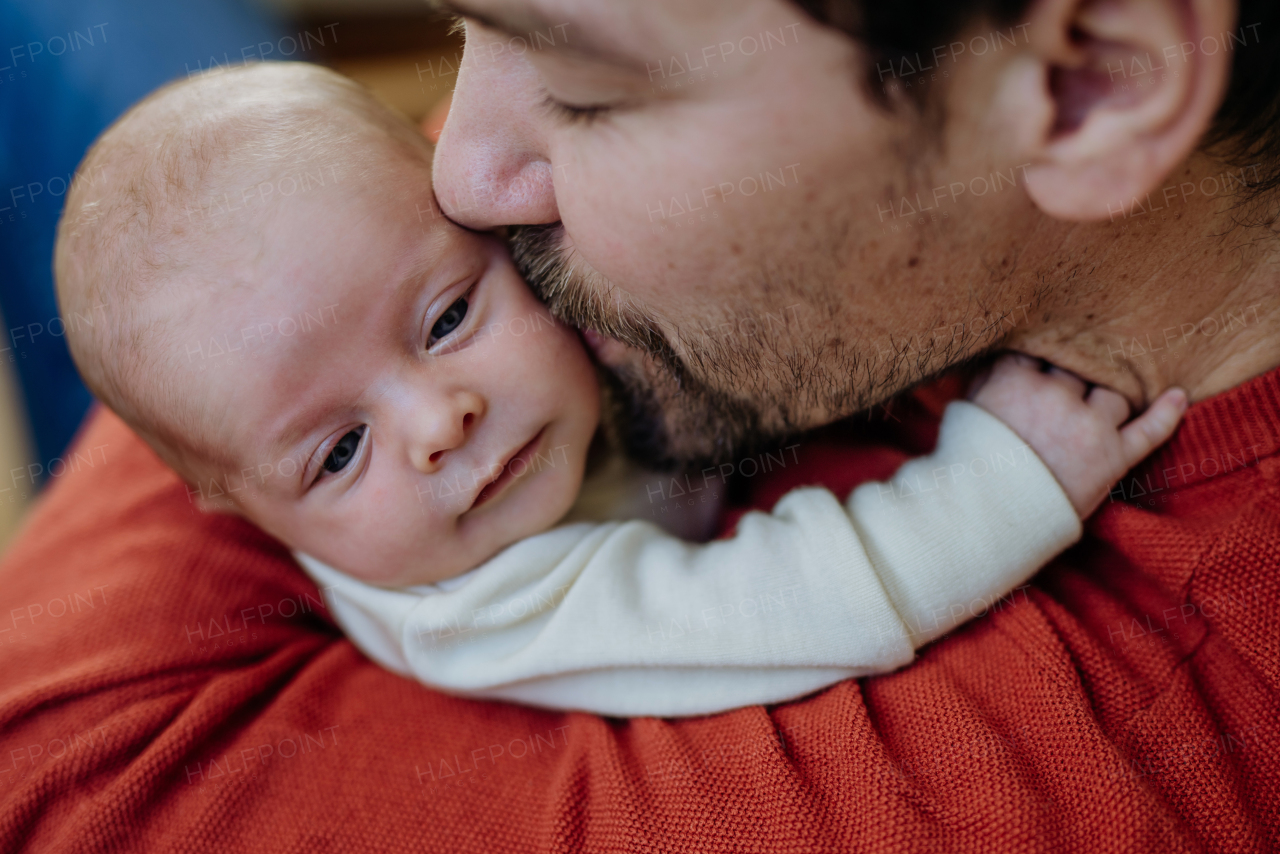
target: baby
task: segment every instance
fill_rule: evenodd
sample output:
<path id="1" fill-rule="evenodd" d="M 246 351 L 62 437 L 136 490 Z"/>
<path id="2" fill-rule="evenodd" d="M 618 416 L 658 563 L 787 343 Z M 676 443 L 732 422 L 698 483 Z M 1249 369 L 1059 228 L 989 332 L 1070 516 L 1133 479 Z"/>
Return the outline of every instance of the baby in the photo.
<path id="1" fill-rule="evenodd" d="M 1173 433 L 1186 397 L 1171 391 L 1132 423 L 1123 397 L 1022 357 L 1006 357 L 944 416 L 935 453 L 904 465 L 894 480 L 929 484 L 927 502 L 869 483 L 843 500 L 820 488 L 795 489 L 770 514 L 748 513 L 730 539 L 694 545 L 643 521 L 600 518 L 601 496 L 628 483 L 608 468 L 589 490 L 582 485 L 600 408 L 597 376 L 576 331 L 559 324 L 527 289 L 497 238 L 459 228 L 441 215 L 431 193 L 431 148 L 415 129 L 340 75 L 304 64 L 262 64 L 196 76 L 154 92 L 102 135 L 87 155 L 60 224 L 54 268 L 64 316 L 105 315 L 105 323 L 67 325 L 71 351 L 89 387 L 187 481 L 202 508 L 237 512 L 288 545 L 325 591 L 334 614 L 357 646 L 388 668 L 451 692 L 618 715 L 688 715 L 793 698 L 849 677 L 888 671 L 1020 583 L 1075 539 L 1112 482 Z"/>

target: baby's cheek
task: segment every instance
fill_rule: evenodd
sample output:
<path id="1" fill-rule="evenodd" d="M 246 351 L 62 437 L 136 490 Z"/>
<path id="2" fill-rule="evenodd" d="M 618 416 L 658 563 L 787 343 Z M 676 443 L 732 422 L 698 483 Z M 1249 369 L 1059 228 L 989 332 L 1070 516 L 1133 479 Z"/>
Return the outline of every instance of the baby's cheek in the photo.
<path id="1" fill-rule="evenodd" d="M 411 492 L 393 500 L 383 494 L 363 508 L 364 512 L 350 520 L 353 524 L 341 526 L 340 547 L 349 558 L 350 565 L 359 567 L 363 580 L 376 584 L 403 584 L 406 577 L 416 577 L 433 561 L 439 523 L 428 495 L 416 498 Z M 332 532 L 337 536 L 339 528 L 335 525 Z"/>

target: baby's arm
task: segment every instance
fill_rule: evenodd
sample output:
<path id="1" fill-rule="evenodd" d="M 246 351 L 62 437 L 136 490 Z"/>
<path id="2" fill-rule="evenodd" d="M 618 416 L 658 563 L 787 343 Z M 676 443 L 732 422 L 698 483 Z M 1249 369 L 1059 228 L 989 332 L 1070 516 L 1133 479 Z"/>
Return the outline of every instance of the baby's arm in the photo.
<path id="1" fill-rule="evenodd" d="M 973 404 L 958 402 L 948 408 L 935 454 L 908 462 L 887 484 L 865 484 L 842 503 L 826 489 L 793 490 L 769 514 L 747 513 L 733 538 L 694 546 L 643 522 L 568 525 L 517 543 L 448 589 L 390 591 L 359 584 L 304 557 L 303 562 L 328 593 L 335 614 L 356 642 L 383 665 L 436 687 L 462 694 L 617 715 L 692 715 L 793 698 L 846 678 L 889 671 L 910 661 L 916 648 L 990 606 L 1078 536 L 1081 527 L 1072 502 L 1018 435 Z M 1018 379 L 1023 396 L 1063 395 L 1046 381 L 1000 367 L 974 399 L 1002 408 L 995 394 Z"/>
<path id="2" fill-rule="evenodd" d="M 954 402 L 945 414 L 940 447 L 932 456 L 907 462 L 886 485 L 867 484 L 854 491 L 848 502 L 855 524 L 917 648 L 984 611 L 998 597 L 1004 597 L 1079 536 L 1079 522 L 1099 506 L 1109 486 L 1171 436 L 1186 408 L 1186 394 L 1175 388 L 1158 398 L 1148 410 L 1126 425 L 1130 407 L 1120 394 L 1100 386 L 1088 391 L 1086 383 L 1068 372 L 1020 354 L 1003 355 L 970 389 L 969 399 L 1002 422 L 969 425 L 976 415 L 972 406 Z M 945 471 L 934 466 L 948 426 L 953 427 L 954 468 Z M 983 437 L 967 462 L 956 438 L 980 433 Z"/>

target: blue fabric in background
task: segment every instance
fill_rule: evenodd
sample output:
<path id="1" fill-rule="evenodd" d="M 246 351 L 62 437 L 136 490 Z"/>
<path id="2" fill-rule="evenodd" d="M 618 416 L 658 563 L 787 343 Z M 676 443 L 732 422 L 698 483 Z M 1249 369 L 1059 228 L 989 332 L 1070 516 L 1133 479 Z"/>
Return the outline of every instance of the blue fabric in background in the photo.
<path id="1" fill-rule="evenodd" d="M 289 46 L 288 34 L 260 8 L 233 0 L 0 0 L 0 199 L 0 304 L 5 326 L 0 338 L 0 356 L 16 369 L 29 415 L 39 465 L 46 473 L 71 440 L 93 398 L 80 381 L 67 350 L 55 299 L 51 267 L 55 233 L 68 182 L 91 142 L 125 109 L 159 85 L 211 65 L 278 58 Z M 300 51 L 290 58 L 307 59 Z"/>

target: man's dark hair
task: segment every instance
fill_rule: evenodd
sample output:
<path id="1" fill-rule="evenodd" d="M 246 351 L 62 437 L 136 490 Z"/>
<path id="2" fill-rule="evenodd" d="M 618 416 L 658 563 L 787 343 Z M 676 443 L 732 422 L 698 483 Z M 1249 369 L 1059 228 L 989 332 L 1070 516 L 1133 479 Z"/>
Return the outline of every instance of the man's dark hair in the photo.
<path id="1" fill-rule="evenodd" d="M 1275 0 L 1240 0 L 1235 40 L 1225 39 L 1234 48 L 1229 89 L 1202 146 L 1235 167 L 1250 167 L 1250 193 L 1256 198 L 1280 185 L 1280 54 L 1280 3 Z M 901 70 L 905 58 L 911 68 L 919 59 L 930 64 L 934 47 L 950 45 L 974 22 L 987 21 L 998 27 L 1015 26 L 1031 4 L 1030 0 L 834 0 L 793 0 L 801 8 L 818 21 L 841 30 L 858 40 L 868 52 L 866 78 L 871 94 L 887 106 L 881 69 L 890 65 Z M 931 87 L 903 88 L 903 94 L 921 108 L 929 106 Z"/>

